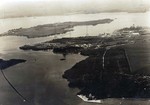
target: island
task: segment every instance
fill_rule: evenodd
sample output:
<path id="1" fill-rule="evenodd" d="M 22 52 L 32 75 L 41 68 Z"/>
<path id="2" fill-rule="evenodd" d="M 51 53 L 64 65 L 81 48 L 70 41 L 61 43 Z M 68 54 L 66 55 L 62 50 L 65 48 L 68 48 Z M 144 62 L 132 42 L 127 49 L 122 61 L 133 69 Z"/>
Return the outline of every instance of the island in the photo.
<path id="1" fill-rule="evenodd" d="M 21 28 L 9 30 L 10 31 L 0 34 L 0 36 L 25 36 L 29 38 L 43 37 L 48 36 L 59 34 L 63 34 L 74 30 L 72 29 L 76 26 L 80 26 L 93 25 L 104 24 L 109 23 L 113 21 L 113 19 L 101 19 L 97 20 L 86 21 L 76 22 L 71 22 L 73 21 L 68 22 L 58 23 L 50 24 L 40 25 L 28 28 Z"/>

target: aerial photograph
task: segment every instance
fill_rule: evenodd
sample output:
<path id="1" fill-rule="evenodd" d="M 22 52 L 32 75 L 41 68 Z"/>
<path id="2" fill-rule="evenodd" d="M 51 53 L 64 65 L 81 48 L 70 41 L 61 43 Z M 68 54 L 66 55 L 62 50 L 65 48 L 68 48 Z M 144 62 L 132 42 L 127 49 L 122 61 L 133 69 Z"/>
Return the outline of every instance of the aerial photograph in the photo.
<path id="1" fill-rule="evenodd" d="M 0 0 L 0 105 L 150 105 L 150 0 Z"/>

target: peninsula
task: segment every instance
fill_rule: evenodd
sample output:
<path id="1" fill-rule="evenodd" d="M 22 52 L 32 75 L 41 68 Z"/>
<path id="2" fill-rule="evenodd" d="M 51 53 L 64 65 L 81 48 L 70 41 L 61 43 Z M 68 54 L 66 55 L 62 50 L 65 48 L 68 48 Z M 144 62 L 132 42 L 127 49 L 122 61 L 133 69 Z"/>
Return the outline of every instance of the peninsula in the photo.
<path id="1" fill-rule="evenodd" d="M 96 102 L 101 103 L 101 99 L 112 98 L 150 98 L 150 74 L 144 74 L 145 68 L 137 72 L 133 71 L 133 66 L 130 65 L 131 62 L 137 58 L 137 62 L 139 60 L 140 63 L 144 61 L 138 59 L 141 59 L 143 54 L 145 55 L 148 50 L 146 45 L 149 43 L 149 32 L 147 32 L 148 28 L 131 26 L 126 28 L 120 29 L 116 31 L 111 35 L 107 34 L 103 34 L 98 36 L 91 36 L 72 38 L 66 38 L 56 39 L 49 41 L 32 45 L 25 45 L 20 47 L 20 49 L 25 50 L 33 50 L 37 51 L 42 50 L 53 50 L 54 53 L 59 53 L 65 55 L 69 53 L 79 53 L 85 56 L 89 56 L 85 59 L 77 63 L 71 68 L 65 71 L 62 77 L 68 80 L 68 86 L 71 88 L 77 88 L 81 90 L 76 95 L 83 100 L 89 102 Z M 133 59 L 130 55 L 134 55 Z M 139 55 L 140 52 L 140 57 Z"/>
<path id="2" fill-rule="evenodd" d="M 115 35 L 105 34 L 101 34 L 97 36 L 87 36 L 83 37 L 67 38 L 55 39 L 48 41 L 40 43 L 38 43 L 34 45 L 25 45 L 20 47 L 20 49 L 25 50 L 33 50 L 37 51 L 42 50 L 53 50 L 54 53 L 77 53 L 82 52 L 80 53 L 86 55 L 87 53 L 88 52 L 92 50 L 90 49 L 99 49 L 111 46 L 117 46 L 134 43 L 136 38 L 138 38 L 139 35 L 142 35 L 147 34 L 145 30 L 145 28 L 139 27 L 134 27 L 136 28 L 130 27 L 129 28 L 125 28 L 118 30 L 113 33 Z M 84 50 L 88 50 L 89 51 L 84 51 Z"/>

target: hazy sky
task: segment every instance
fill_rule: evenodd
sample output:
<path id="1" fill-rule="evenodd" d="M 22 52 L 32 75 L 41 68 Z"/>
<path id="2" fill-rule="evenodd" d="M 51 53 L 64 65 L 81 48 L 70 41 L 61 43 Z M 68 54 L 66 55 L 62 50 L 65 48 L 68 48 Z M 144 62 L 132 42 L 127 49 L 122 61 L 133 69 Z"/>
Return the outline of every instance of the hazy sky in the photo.
<path id="1" fill-rule="evenodd" d="M 92 12 L 97 11 L 101 12 L 116 11 L 130 11 L 135 12 L 133 11 L 149 10 L 150 4 L 150 0 L 0 0 L 0 18 L 20 17 L 25 16 L 34 16 L 53 15 L 63 15 L 68 13 L 81 12 Z"/>

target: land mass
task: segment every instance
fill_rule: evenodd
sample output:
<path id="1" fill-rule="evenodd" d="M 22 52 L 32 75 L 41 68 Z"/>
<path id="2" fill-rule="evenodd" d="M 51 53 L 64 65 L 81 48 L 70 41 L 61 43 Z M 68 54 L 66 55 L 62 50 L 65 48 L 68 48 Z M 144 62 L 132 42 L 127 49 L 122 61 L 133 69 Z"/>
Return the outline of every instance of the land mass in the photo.
<path id="1" fill-rule="evenodd" d="M 71 88 L 80 88 L 80 92 L 76 94 L 78 95 L 87 97 L 89 101 L 92 100 L 96 100 L 110 98 L 149 98 L 150 96 L 150 77 L 137 74 L 133 74 L 130 70 L 129 63 L 126 57 L 125 50 L 121 48 L 112 48 L 112 49 L 108 51 L 106 56 L 105 59 L 105 69 L 103 66 L 103 60 L 102 62 L 103 55 L 99 54 L 92 56 L 90 56 L 86 59 L 78 63 L 68 70 L 63 74 L 63 78 L 67 79 L 69 83 L 68 86 Z M 104 49 L 101 53 L 102 53 L 106 52 L 105 51 Z"/>
<path id="2" fill-rule="evenodd" d="M 8 32 L 1 34 L 0 35 L 1 36 L 25 36 L 29 38 L 42 37 L 53 35 L 59 34 L 63 34 L 68 32 L 73 31 L 73 27 L 77 26 L 92 25 L 104 24 L 109 23 L 113 21 L 113 19 L 102 19 L 98 20 L 87 21 L 79 22 L 69 22 L 57 23 L 51 24 L 39 25 L 34 27 L 26 28 L 13 29 L 8 31 Z"/>
<path id="3" fill-rule="evenodd" d="M 148 28 L 138 27 L 133 26 L 121 29 L 120 29 L 113 33 L 114 35 L 107 34 L 103 34 L 99 36 L 88 36 L 84 37 L 70 38 L 54 39 L 54 40 L 41 43 L 33 45 L 26 45 L 19 48 L 25 50 L 48 50 L 52 49 L 54 53 L 68 54 L 69 53 L 79 53 L 83 55 L 88 56 L 85 60 L 81 61 L 76 64 L 70 69 L 65 71 L 63 75 L 63 78 L 67 79 L 69 83 L 68 86 L 72 88 L 78 88 L 81 90 L 77 94 L 79 97 L 90 102 L 95 100 L 96 103 L 100 99 L 111 98 L 150 98 L 150 73 L 144 74 L 145 70 L 143 69 L 137 72 L 133 71 L 130 62 L 132 61 L 129 55 L 133 54 L 134 51 L 128 51 L 128 49 L 136 49 L 135 56 L 139 51 L 143 50 L 142 47 L 147 45 L 145 44 L 149 42 L 149 39 L 145 39 L 145 36 L 149 36 L 149 32 L 147 32 Z M 140 58 L 141 55 L 136 57 L 136 58 Z M 145 49 L 144 52 L 145 55 Z"/>
<path id="4" fill-rule="evenodd" d="M 23 63 L 27 61 L 23 59 L 14 59 L 6 60 L 0 59 L 0 69 L 3 70 L 10 67 L 20 63 Z"/>
<path id="5" fill-rule="evenodd" d="M 144 98 L 142 99 L 150 98 L 150 72 L 146 70 L 144 68 L 136 71 L 136 72 L 132 70 L 132 68 L 130 64 L 132 62 L 128 55 L 135 54 L 135 56 L 133 57 L 137 57 L 139 61 L 142 55 L 138 56 L 138 53 L 145 52 L 142 54 L 146 54 L 146 52 L 145 48 L 149 49 L 146 46 L 147 43 L 149 43 L 149 39 L 145 39 L 145 36 L 149 36 L 149 34 L 143 33 L 145 32 L 140 29 L 142 28 L 137 28 L 129 27 L 131 28 L 126 28 L 118 30 L 118 32 L 121 32 L 122 36 L 123 39 L 127 40 L 127 39 L 134 43 L 131 43 L 119 44 L 120 42 L 114 46 L 112 45 L 106 46 L 102 48 L 94 49 L 89 49 L 89 51 L 84 51 L 84 54 L 88 55 L 89 57 L 84 60 L 79 62 L 73 66 L 73 67 L 68 70 L 64 71 L 63 78 L 67 79 L 69 83 L 68 86 L 71 88 L 78 88 L 81 90 L 77 94 L 80 98 L 87 102 L 95 102 L 102 103 L 101 99 L 112 98 L 121 98 L 123 99 L 128 98 L 126 99 L 133 98 L 137 99 L 140 98 Z M 131 37 L 125 38 L 126 35 L 129 36 L 128 30 L 130 33 L 133 29 L 137 32 L 133 34 L 132 39 Z M 107 43 L 112 41 L 109 40 L 108 42 L 104 41 Z M 131 51 L 126 51 L 130 49 Z M 146 73 L 143 72 L 147 71 Z M 149 57 L 149 55 L 146 56 Z M 136 60 L 135 58 L 133 59 Z"/>
<path id="6" fill-rule="evenodd" d="M 53 40 L 40 43 L 38 43 L 34 45 L 25 45 L 20 47 L 20 49 L 25 50 L 33 50 L 37 51 L 42 50 L 53 50 L 53 52 L 58 53 L 77 53 L 81 52 L 82 55 L 83 53 L 89 55 L 86 52 L 90 51 L 90 49 L 95 49 L 102 48 L 110 46 L 119 46 L 121 45 L 134 43 L 136 38 L 138 38 L 139 35 L 143 35 L 148 34 L 147 31 L 147 29 L 140 27 L 128 27 L 130 28 L 125 28 L 118 30 L 112 34 L 114 34 L 115 35 L 105 34 L 101 34 L 98 36 L 87 36 L 83 37 L 69 38 L 53 39 Z M 89 51 L 84 51 L 84 50 L 88 50 Z"/>

